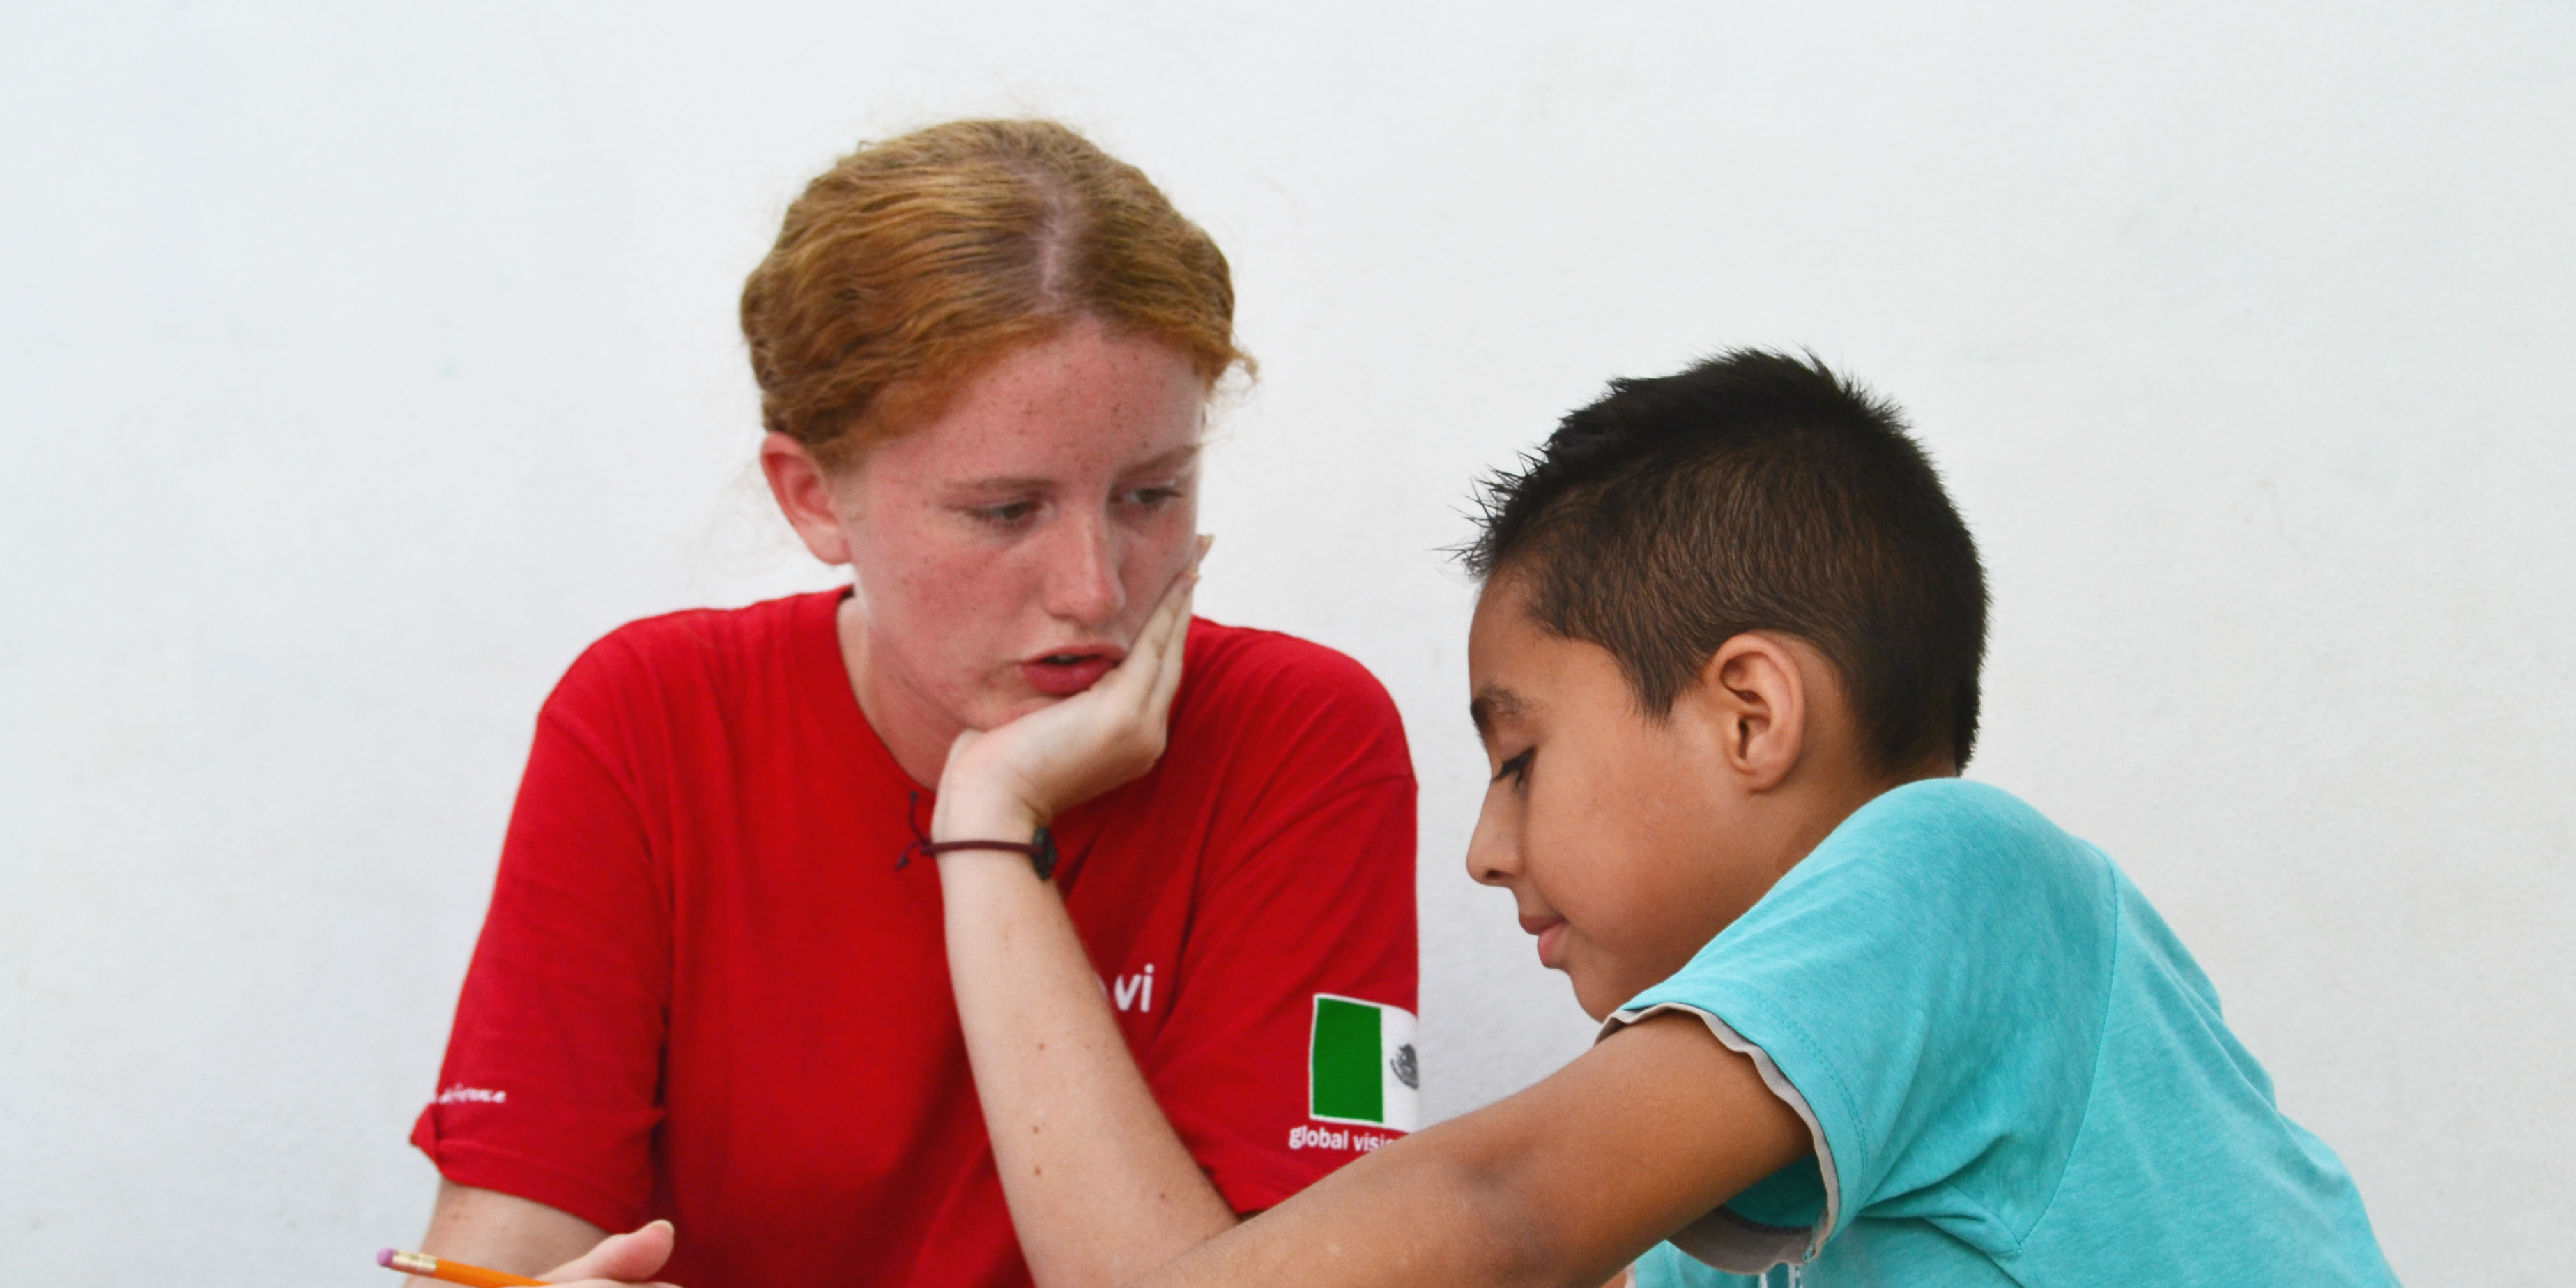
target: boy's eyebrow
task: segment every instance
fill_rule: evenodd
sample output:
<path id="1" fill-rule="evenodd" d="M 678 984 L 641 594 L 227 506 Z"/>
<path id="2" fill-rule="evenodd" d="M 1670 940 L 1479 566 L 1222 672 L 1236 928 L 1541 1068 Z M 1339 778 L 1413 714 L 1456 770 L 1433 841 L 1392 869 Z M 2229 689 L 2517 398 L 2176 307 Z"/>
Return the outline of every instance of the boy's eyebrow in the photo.
<path id="1" fill-rule="evenodd" d="M 1470 703 L 1470 719 L 1480 735 L 1489 735 L 1492 722 L 1497 718 L 1518 717 L 1526 711 L 1528 705 L 1517 694 L 1498 685 L 1488 684 L 1477 691 Z"/>

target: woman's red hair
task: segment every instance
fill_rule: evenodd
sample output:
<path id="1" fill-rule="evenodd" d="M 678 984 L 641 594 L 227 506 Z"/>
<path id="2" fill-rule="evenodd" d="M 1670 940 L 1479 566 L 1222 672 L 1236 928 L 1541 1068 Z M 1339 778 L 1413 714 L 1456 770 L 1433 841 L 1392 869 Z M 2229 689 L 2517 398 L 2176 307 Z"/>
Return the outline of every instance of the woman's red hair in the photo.
<path id="1" fill-rule="evenodd" d="M 1229 265 L 1208 234 L 1179 214 L 1147 177 L 1058 123 L 1039 120 L 969 120 L 946 123 L 859 148 L 812 181 L 788 211 L 776 245 L 746 282 L 740 310 L 768 429 L 794 437 L 828 468 L 853 462 L 872 444 L 902 434 L 935 416 L 949 395 L 1004 353 L 1086 318 L 1172 345 L 1210 385 L 1246 357 L 1234 346 Z"/>

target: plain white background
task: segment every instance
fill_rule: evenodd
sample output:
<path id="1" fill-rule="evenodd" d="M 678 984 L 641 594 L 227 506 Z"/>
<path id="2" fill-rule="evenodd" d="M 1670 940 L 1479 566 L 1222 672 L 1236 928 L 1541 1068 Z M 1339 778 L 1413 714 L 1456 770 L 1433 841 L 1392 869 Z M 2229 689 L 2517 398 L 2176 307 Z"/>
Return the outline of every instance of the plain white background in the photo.
<path id="1" fill-rule="evenodd" d="M 1983 545 L 1997 602 L 1978 777 L 2009 787 L 2116 855 L 2197 951 L 2290 1112 L 2342 1151 L 2399 1273 L 2414 1284 L 2550 1283 L 2576 1195 L 2569 787 L 2576 779 L 2576 512 L 2576 11 L 2551 2 L 2054 4 L 1302 5 L 10 5 L 0 18 L 0 1276 L 0 1280 L 383 1284 L 369 1254 L 418 1237 L 434 1177 L 403 1136 L 431 1085 L 535 708 L 580 646 L 634 616 L 824 584 L 749 483 L 755 401 L 732 317 L 737 290 L 802 180 L 858 140 L 959 113 L 1055 113 L 1143 167 L 1230 252 L 1261 382 L 1229 409 L 1209 475 L 1209 616 L 1300 632 L 1358 655 L 1397 695 L 1421 766 L 1426 1107 L 1451 1115 L 1523 1086 L 1583 1047 L 1590 1025 L 1459 858 L 1483 777 L 1462 713 L 1467 586 L 1437 551 L 1465 537 L 1468 488 L 1617 374 L 1659 374 L 1720 345 L 1807 346 L 1908 406 Z"/>

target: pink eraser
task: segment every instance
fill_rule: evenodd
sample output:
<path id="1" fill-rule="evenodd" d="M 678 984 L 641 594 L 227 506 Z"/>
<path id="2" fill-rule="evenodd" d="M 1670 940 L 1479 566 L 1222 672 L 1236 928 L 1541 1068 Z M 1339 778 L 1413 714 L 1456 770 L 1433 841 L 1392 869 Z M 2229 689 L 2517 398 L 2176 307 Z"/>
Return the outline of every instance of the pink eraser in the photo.
<path id="1" fill-rule="evenodd" d="M 390 1248 L 384 1248 L 379 1251 L 377 1259 L 380 1267 L 391 1268 L 395 1250 Z"/>

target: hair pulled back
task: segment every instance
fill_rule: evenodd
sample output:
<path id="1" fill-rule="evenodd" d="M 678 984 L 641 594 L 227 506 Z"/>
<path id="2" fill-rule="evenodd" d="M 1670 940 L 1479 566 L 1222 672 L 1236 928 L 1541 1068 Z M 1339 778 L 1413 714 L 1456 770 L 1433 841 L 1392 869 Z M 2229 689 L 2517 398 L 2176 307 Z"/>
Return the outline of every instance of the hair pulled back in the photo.
<path id="1" fill-rule="evenodd" d="M 1245 358 L 1233 343 L 1230 267 L 1210 236 L 1179 213 L 1140 170 L 1114 158 L 1065 126 L 1046 120 L 962 120 L 862 146 L 813 180 L 788 210 L 777 243 L 745 283 L 740 313 L 768 429 L 797 439 L 828 469 L 851 463 L 872 444 L 904 434 L 933 416 L 956 389 L 1013 348 L 1046 338 L 1083 318 L 1172 345 L 1210 385 Z"/>
<path id="2" fill-rule="evenodd" d="M 1483 483 L 1481 533 L 1462 554 L 1475 576 L 1527 575 L 1532 616 L 1558 636 L 1599 644 L 1619 660 L 1642 712 L 1660 721 L 1726 640 L 1748 631 L 1780 631 L 1815 645 L 1838 671 L 1874 768 L 1903 773 L 1941 759 L 1965 766 L 1976 741 L 1988 596 L 1973 538 L 1896 407 L 1808 357 L 1738 348 L 1663 378 L 1613 380 L 1604 397 L 1569 414 L 1539 452 Z"/>

